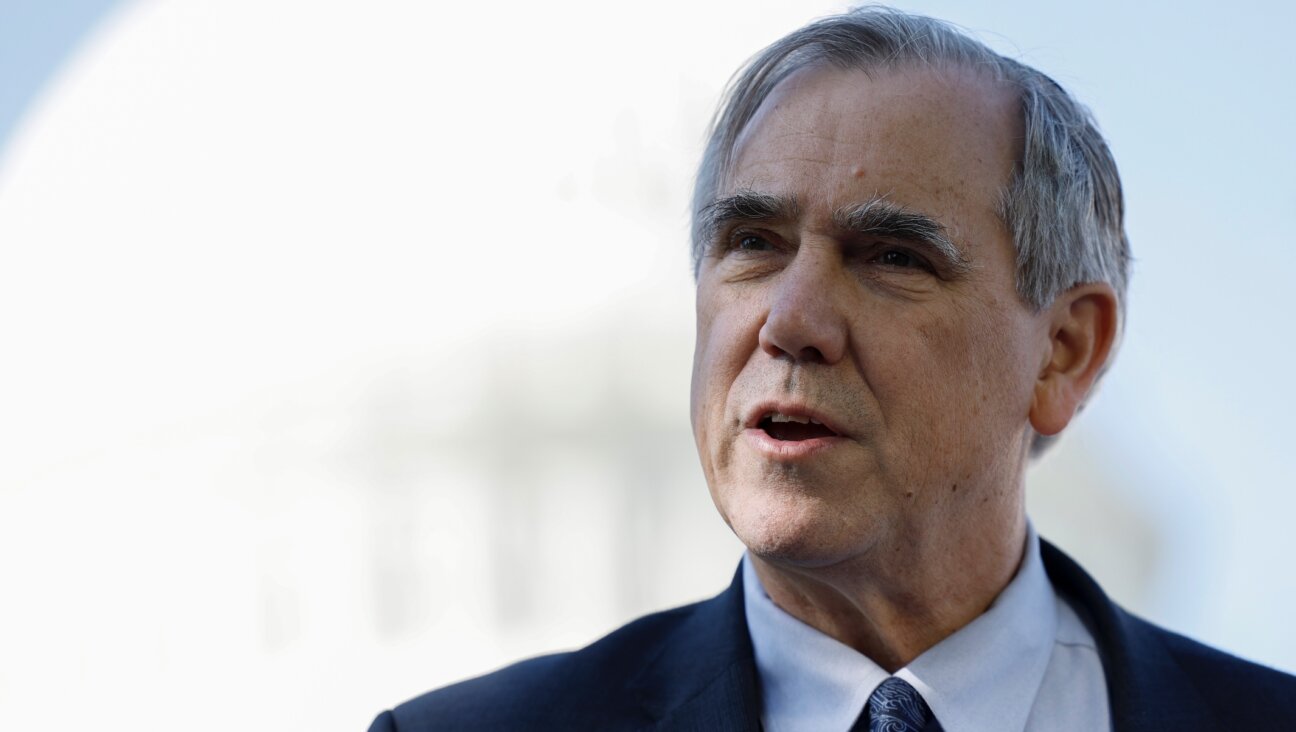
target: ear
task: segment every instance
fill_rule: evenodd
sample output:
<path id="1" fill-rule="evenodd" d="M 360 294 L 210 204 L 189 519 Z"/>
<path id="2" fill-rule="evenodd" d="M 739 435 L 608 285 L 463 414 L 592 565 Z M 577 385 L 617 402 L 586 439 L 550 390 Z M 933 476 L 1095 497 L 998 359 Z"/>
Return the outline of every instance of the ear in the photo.
<path id="1" fill-rule="evenodd" d="M 1107 283 L 1090 283 L 1077 286 L 1060 295 L 1048 309 L 1049 339 L 1044 362 L 1035 384 L 1029 418 L 1034 429 L 1042 435 L 1053 435 L 1062 431 L 1074 417 L 1110 356 L 1117 335 L 1119 306 L 1115 291 Z"/>

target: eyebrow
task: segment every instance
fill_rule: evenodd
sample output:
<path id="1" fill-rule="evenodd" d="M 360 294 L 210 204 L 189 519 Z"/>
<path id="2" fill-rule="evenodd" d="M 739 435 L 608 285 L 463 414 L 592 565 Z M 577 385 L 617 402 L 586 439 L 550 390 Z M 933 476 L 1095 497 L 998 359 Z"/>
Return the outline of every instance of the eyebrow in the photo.
<path id="1" fill-rule="evenodd" d="M 972 267 L 961 250 L 947 237 L 944 225 L 933 217 L 907 209 L 880 196 L 876 196 L 867 201 L 840 207 L 832 216 L 833 226 L 842 233 L 889 238 L 922 246 L 941 258 L 953 274 L 964 274 Z M 799 204 L 795 197 L 764 193 L 745 189 L 716 199 L 700 211 L 698 230 L 702 241 L 710 242 L 725 228 L 734 223 L 748 221 L 794 221 L 800 214 Z"/>
<path id="2" fill-rule="evenodd" d="M 883 237 L 923 245 L 945 260 L 945 264 L 956 274 L 965 274 L 970 268 L 970 264 L 960 249 L 946 235 L 944 225 L 930 216 L 909 210 L 882 197 L 875 197 L 865 202 L 845 206 L 834 212 L 832 219 L 835 227 L 844 232 L 859 235 Z"/>
<path id="3" fill-rule="evenodd" d="M 735 222 L 752 221 L 790 221 L 798 218 L 800 211 L 798 203 L 794 197 L 762 193 L 747 189 L 743 189 L 729 195 L 718 198 L 703 208 L 698 215 L 698 228 L 700 240 L 706 242 L 712 241 L 722 229 Z"/>

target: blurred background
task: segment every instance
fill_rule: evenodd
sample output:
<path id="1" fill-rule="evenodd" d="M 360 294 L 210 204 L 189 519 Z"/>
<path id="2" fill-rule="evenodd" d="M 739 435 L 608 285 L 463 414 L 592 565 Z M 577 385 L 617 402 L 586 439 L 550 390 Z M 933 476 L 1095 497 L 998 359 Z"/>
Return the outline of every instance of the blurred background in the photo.
<path id="1" fill-rule="evenodd" d="M 741 549 L 710 506 L 686 417 L 693 323 L 686 201 L 708 118 L 728 76 L 758 48 L 811 19 L 846 7 L 832 2 L 487 3 L 285 0 L 0 0 L 0 728 L 162 729 L 182 718 L 190 729 L 363 729 L 378 711 L 433 687 L 530 655 L 582 645 L 641 613 L 710 596 L 727 585 Z M 1079 559 L 1121 603 L 1169 627 L 1270 665 L 1296 671 L 1293 425 L 1291 272 L 1296 269 L 1294 5 L 1282 3 L 899 3 L 964 25 L 995 48 L 1044 69 L 1094 108 L 1123 172 L 1136 260 L 1126 343 L 1097 400 L 1027 479 L 1037 528 Z"/>

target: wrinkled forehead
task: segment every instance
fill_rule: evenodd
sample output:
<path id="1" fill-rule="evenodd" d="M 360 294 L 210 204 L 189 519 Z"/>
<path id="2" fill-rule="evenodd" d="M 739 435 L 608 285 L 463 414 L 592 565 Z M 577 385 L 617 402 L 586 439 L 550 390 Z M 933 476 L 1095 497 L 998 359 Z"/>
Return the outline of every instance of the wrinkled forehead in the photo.
<path id="1" fill-rule="evenodd" d="M 731 163 L 718 191 L 757 187 L 763 177 L 787 176 L 789 166 L 773 169 L 775 161 L 802 160 L 806 174 L 843 165 L 868 171 L 881 183 L 901 178 L 926 178 L 933 185 L 991 184 L 1000 189 L 1010 180 L 1023 143 L 1017 90 L 985 73 L 956 67 L 942 68 L 909 64 L 866 71 L 819 65 L 796 70 L 774 88 L 736 140 Z M 794 184 L 790 181 L 771 180 L 762 186 Z"/>

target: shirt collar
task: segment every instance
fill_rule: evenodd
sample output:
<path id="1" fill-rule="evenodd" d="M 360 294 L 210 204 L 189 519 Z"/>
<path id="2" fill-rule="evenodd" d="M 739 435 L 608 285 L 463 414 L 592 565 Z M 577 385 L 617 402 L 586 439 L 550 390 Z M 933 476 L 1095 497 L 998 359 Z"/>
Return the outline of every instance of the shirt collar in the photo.
<path id="1" fill-rule="evenodd" d="M 1026 550 L 1019 572 L 984 613 L 895 673 L 920 692 L 946 732 L 1023 730 L 1049 661 L 1057 632 L 1057 601 L 1040 558 L 1038 537 L 1029 523 Z M 765 593 L 749 557 L 744 557 L 743 572 L 745 609 L 761 684 L 762 718 L 768 732 L 795 730 L 847 730 L 855 722 L 872 692 L 890 675 L 866 656 L 807 625 L 777 607 Z"/>

